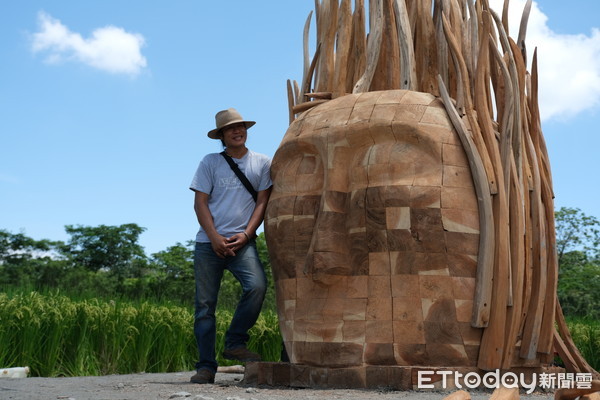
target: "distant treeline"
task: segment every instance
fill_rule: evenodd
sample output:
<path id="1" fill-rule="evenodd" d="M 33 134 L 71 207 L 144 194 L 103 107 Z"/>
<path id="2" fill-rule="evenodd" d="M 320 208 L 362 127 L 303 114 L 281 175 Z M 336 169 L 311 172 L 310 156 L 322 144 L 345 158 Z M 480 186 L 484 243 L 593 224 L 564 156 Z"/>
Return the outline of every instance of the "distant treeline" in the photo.
<path id="1" fill-rule="evenodd" d="M 36 240 L 21 233 L 13 233 L 0 229 L 0 290 L 25 289 L 44 292 L 57 289 L 67 293 L 77 293 L 80 297 L 93 298 L 169 301 L 183 305 L 193 305 L 195 288 L 193 263 L 194 243 L 190 241 L 184 244 L 178 243 L 162 251 L 147 256 L 138 241 L 145 229 L 135 224 L 126 224 L 118 226 L 101 225 L 96 227 L 66 225 L 65 230 L 70 237 L 68 241 Z M 219 309 L 233 309 L 241 293 L 241 289 L 231 274 L 225 273 L 219 300 Z M 269 280 L 271 280 L 271 269 L 263 233 L 257 237 L 257 247 Z M 271 284 L 263 308 L 275 310 L 275 296 Z"/>
<path id="2" fill-rule="evenodd" d="M 0 230 L 0 289 L 25 288 L 40 291 L 57 289 L 90 297 L 105 298 L 165 300 L 185 305 L 193 304 L 194 295 L 193 242 L 178 243 L 162 251 L 147 256 L 138 241 L 145 229 L 135 224 L 125 224 L 118 226 L 99 225 L 95 227 L 66 225 L 65 229 L 70 238 L 67 242 L 34 239 L 22 234 Z M 562 208 L 556 212 L 557 251 L 559 262 L 559 273 L 558 294 L 565 315 L 600 319 L 600 222 L 594 217 L 587 216 L 578 209 Z M 223 280 L 219 308 L 232 309 L 241 293 L 239 286 L 228 272 Z M 257 246 L 269 280 L 272 275 L 264 234 L 260 234 L 257 239 Z M 275 310 L 275 295 L 271 283 L 265 303 L 265 310 Z"/>

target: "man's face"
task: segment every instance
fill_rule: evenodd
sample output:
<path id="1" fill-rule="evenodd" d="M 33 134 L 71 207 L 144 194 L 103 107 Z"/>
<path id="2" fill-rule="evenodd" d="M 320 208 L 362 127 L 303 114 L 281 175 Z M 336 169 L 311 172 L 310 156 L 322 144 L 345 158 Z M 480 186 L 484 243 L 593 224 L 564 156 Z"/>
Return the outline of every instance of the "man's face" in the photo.
<path id="1" fill-rule="evenodd" d="M 459 365 L 474 365 L 480 334 L 469 325 L 475 279 L 477 251 L 479 240 L 479 219 L 471 175 L 463 149 L 449 122 L 442 105 L 430 95 L 403 91 L 388 91 L 345 96 L 319 106 L 304 114 L 290 126 L 273 160 L 272 171 L 274 185 L 266 216 L 265 229 L 275 276 L 282 333 L 293 362 L 331 366 L 344 366 L 370 364 L 431 365 L 432 360 L 459 360 Z"/>
<path id="2" fill-rule="evenodd" d="M 239 147 L 245 145 L 247 137 L 247 129 L 245 123 L 241 122 L 227 126 L 221 130 L 222 134 L 222 138 L 225 145 L 225 147 Z"/>

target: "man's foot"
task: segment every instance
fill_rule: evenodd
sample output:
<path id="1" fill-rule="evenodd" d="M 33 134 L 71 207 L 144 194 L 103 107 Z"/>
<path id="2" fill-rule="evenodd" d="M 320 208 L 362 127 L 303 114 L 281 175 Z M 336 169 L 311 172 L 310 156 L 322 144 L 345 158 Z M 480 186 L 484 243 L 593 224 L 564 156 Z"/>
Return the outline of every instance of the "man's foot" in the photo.
<path id="1" fill-rule="evenodd" d="M 256 362 L 262 360 L 260 355 L 256 353 L 251 352 L 245 347 L 239 347 L 234 349 L 227 349 L 223 351 L 223 358 L 230 360 L 235 360 L 243 362 Z"/>
<path id="2" fill-rule="evenodd" d="M 190 380 L 192 383 L 203 384 L 214 383 L 215 375 L 216 374 L 207 369 L 204 368 L 202 369 L 197 370 L 196 374 L 192 376 Z"/>

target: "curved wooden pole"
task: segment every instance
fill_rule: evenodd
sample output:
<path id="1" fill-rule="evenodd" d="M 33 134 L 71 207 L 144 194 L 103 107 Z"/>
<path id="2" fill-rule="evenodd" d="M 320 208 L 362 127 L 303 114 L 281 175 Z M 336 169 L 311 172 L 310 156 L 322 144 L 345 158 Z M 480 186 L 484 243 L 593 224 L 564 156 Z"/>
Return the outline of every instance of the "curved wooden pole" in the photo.
<path id="1" fill-rule="evenodd" d="M 415 58 L 413 46 L 413 36 L 410 27 L 410 22 L 406 5 L 405 0 L 394 0 L 393 4 L 394 8 L 395 18 L 397 28 L 401 59 L 400 82 L 400 88 L 407 90 L 416 90 L 417 80 L 416 73 Z"/>
<path id="2" fill-rule="evenodd" d="M 383 11 L 382 0 L 373 0 L 371 4 L 373 4 L 374 15 L 370 15 L 373 22 L 367 45 L 367 62 L 366 69 L 364 73 L 355 85 L 353 89 L 353 93 L 361 93 L 369 91 L 370 86 L 374 76 L 381 50 L 383 27 Z"/>

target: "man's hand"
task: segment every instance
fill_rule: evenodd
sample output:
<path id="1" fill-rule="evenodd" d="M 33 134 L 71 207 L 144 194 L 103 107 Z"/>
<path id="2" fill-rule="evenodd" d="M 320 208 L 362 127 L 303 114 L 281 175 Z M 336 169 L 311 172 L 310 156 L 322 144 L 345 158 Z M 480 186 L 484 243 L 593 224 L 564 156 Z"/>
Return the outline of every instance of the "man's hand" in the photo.
<path id="1" fill-rule="evenodd" d="M 212 245 L 213 250 L 217 255 L 217 256 L 221 258 L 225 258 L 229 256 L 236 256 L 232 245 L 229 241 L 230 239 L 224 237 L 219 235 L 216 239 L 210 241 Z"/>
<path id="2" fill-rule="evenodd" d="M 219 235 L 216 239 L 211 241 L 214 252 L 221 258 L 225 258 L 229 256 L 234 256 L 237 254 L 235 252 L 244 246 L 249 241 L 248 236 L 242 232 L 227 238 Z"/>
<path id="3" fill-rule="evenodd" d="M 234 256 L 236 251 L 240 249 L 246 244 L 247 244 L 249 240 L 247 235 L 246 234 L 242 232 L 234 235 L 227 239 L 228 245 L 228 247 L 233 253 Z"/>

